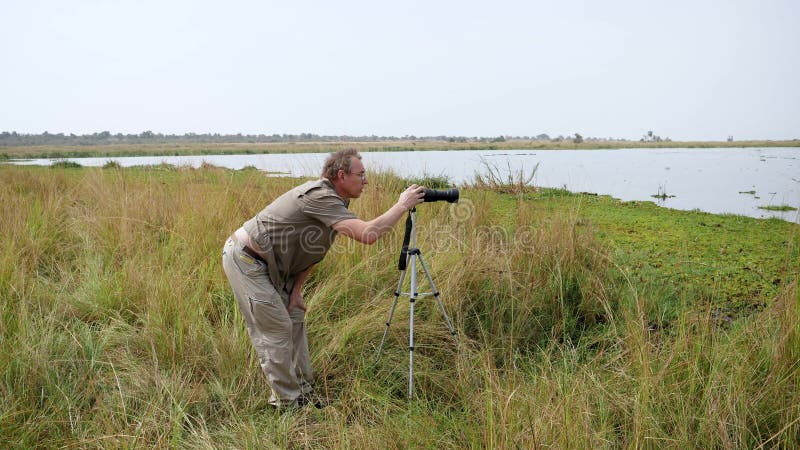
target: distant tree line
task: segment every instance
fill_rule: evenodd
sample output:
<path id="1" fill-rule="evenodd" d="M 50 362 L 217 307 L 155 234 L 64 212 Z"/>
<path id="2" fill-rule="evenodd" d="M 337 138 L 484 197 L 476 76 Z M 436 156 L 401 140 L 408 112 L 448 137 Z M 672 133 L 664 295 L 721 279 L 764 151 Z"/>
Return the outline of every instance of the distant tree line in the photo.
<path id="1" fill-rule="evenodd" d="M 492 137 L 440 136 L 419 137 L 412 135 L 399 136 L 339 136 L 319 135 L 311 133 L 291 134 L 230 134 L 208 133 L 204 134 L 188 133 L 182 135 L 157 133 L 148 130 L 137 134 L 112 133 L 105 131 L 82 135 L 44 132 L 40 134 L 29 134 L 5 131 L 0 134 L 0 146 L 76 145 L 145 144 L 232 143 L 277 143 L 300 142 L 371 142 L 416 141 L 475 142 L 504 142 L 508 140 L 518 140 L 558 142 L 571 139 L 560 135 L 552 138 L 545 133 L 534 136 L 512 136 L 504 135 Z M 585 138 L 576 133 L 574 141 L 578 143 L 585 141 L 608 141 L 613 140 L 621 141 L 625 139 Z"/>
<path id="2" fill-rule="evenodd" d="M 663 142 L 661 141 L 670 142 L 671 140 L 669 137 L 663 138 L 661 136 L 654 134 L 654 131 L 650 130 L 644 135 L 640 138 L 640 142 Z M 728 141 L 732 141 L 732 137 Z"/>

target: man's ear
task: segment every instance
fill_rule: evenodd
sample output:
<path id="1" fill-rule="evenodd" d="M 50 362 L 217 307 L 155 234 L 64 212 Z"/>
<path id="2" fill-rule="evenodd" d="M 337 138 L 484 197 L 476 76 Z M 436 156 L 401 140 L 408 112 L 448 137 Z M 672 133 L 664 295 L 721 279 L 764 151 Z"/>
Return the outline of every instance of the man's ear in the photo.
<path id="1" fill-rule="evenodd" d="M 338 180 L 342 180 L 346 174 L 343 169 L 339 169 L 337 173 L 336 179 Z"/>

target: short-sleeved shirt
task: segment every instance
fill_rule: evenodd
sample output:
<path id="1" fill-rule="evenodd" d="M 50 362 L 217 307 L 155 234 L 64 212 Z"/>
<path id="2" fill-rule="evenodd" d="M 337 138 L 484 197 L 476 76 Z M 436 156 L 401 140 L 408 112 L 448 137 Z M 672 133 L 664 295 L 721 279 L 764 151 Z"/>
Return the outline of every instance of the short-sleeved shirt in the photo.
<path id="1" fill-rule="evenodd" d="M 349 202 L 337 194 L 331 182 L 325 178 L 307 182 L 287 192 L 276 199 L 253 218 L 244 223 L 243 227 L 255 246 L 264 253 L 271 252 L 277 267 L 277 274 L 281 280 L 272 280 L 278 290 L 290 283 L 296 275 L 322 260 L 334 241 L 337 233 L 331 226 L 342 220 L 357 218 L 355 214 L 348 210 Z"/>

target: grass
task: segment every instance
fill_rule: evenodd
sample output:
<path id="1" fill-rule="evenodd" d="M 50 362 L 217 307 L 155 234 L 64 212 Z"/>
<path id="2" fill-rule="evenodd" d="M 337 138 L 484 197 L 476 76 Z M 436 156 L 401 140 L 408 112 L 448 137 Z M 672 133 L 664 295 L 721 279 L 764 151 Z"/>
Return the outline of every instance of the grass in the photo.
<path id="1" fill-rule="evenodd" d="M 397 279 L 395 267 L 402 227 L 372 247 L 340 239 L 310 279 L 307 291 L 309 337 L 320 390 L 331 400 L 331 407 L 279 415 L 266 407 L 267 388 L 220 266 L 220 248 L 228 234 L 272 199 L 301 180 L 265 177 L 257 171 L 163 167 L 110 170 L 1 166 L 0 173 L 0 439 L 7 447 L 364 448 L 578 448 L 617 447 L 784 448 L 800 446 L 800 297 L 798 293 L 798 226 L 786 222 L 661 209 L 648 202 L 621 202 L 602 196 L 573 195 L 563 190 L 519 190 L 505 185 L 464 187 L 459 205 L 426 204 L 418 210 L 420 245 L 462 339 L 454 344 L 432 300 L 417 303 L 415 370 L 417 399 L 406 401 L 408 304 L 399 304 L 380 364 L 373 362 Z M 392 204 L 406 182 L 390 174 L 370 174 L 370 187 L 352 206 L 361 217 L 373 218 Z"/>
<path id="2" fill-rule="evenodd" d="M 473 185 L 477 189 L 515 195 L 535 191 L 534 182 L 535 176 L 538 169 L 539 163 L 537 163 L 531 168 L 526 169 L 525 167 L 512 168 L 509 160 L 505 172 L 495 163 L 490 161 L 485 158 L 481 158 L 481 162 L 482 170 L 475 174 Z"/>
<path id="3" fill-rule="evenodd" d="M 466 150 L 493 150 L 516 149 L 542 150 L 563 149 L 667 148 L 769 147 L 800 147 L 800 140 L 721 141 L 675 141 L 653 142 L 625 141 L 586 141 L 582 143 L 575 143 L 569 139 L 561 141 L 507 140 L 496 142 L 450 142 L 446 140 L 427 140 L 349 142 L 299 142 L 277 143 L 230 143 L 226 144 L 204 143 L 170 144 L 159 143 L 153 144 L 65 145 L 35 146 L 10 146 L 0 147 L 0 159 L 39 158 L 110 157 L 135 156 L 159 156 L 239 154 L 300 153 L 328 153 L 351 147 L 363 152 L 368 151 Z"/>

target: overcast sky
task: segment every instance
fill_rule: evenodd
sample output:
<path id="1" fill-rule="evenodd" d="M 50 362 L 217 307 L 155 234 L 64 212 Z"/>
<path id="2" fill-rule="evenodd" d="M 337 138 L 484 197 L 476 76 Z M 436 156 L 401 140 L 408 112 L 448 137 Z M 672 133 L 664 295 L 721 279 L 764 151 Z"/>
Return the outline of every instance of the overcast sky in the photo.
<path id="1" fill-rule="evenodd" d="M 335 135 L 451 135 L 474 136 L 558 134 L 637 139 L 649 130 L 674 140 L 775 139 L 800 138 L 800 0 L 485 1 L 192 1 L 146 0 L 66 1 L 2 0 L 0 10 L 0 131 L 86 133 L 103 131 L 137 133 L 147 130 L 165 133 L 311 133 Z"/>

